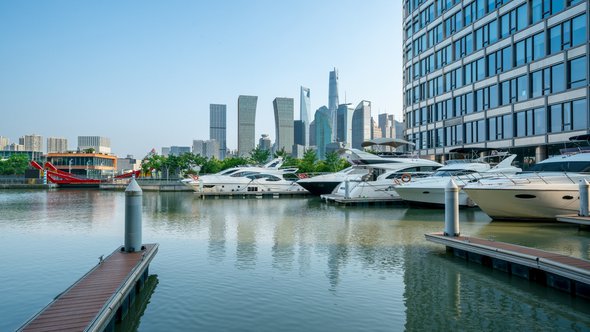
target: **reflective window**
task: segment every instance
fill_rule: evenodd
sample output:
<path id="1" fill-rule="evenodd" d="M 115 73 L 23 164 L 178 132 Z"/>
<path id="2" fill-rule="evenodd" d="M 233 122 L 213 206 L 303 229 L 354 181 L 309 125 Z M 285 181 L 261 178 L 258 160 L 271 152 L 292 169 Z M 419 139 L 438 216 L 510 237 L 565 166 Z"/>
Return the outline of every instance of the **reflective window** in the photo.
<path id="1" fill-rule="evenodd" d="M 569 67 L 568 84 L 569 88 L 575 88 L 582 87 L 587 85 L 587 60 L 586 55 L 569 61 Z"/>

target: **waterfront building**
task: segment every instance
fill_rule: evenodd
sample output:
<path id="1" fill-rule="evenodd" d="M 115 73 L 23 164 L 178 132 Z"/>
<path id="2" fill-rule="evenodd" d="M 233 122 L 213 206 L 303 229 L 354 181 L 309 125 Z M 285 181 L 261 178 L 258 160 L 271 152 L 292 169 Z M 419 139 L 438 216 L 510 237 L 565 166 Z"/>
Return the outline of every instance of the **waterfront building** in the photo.
<path id="1" fill-rule="evenodd" d="M 303 139 L 302 143 L 295 143 L 297 144 L 301 144 L 305 146 L 309 146 L 309 137 L 310 133 L 309 129 L 310 121 L 310 113 L 311 109 L 310 96 L 310 89 L 302 86 L 300 88 L 300 120 L 302 124 L 303 135 Z"/>
<path id="2" fill-rule="evenodd" d="M 324 159 L 326 152 L 326 146 L 332 142 L 331 111 L 325 106 L 321 106 L 315 113 L 314 121 L 315 125 L 315 144 L 317 147 L 317 155 L 319 159 Z"/>
<path id="3" fill-rule="evenodd" d="M 258 145 L 259 149 L 264 150 L 271 150 L 272 144 L 268 134 L 262 134 L 260 140 L 259 138 L 259 143 Z"/>
<path id="4" fill-rule="evenodd" d="M 128 155 L 124 158 L 117 158 L 117 174 L 121 174 L 133 171 L 140 170 L 141 168 L 141 161 L 142 160 L 134 158 L 132 155 Z"/>
<path id="5" fill-rule="evenodd" d="M 331 138 L 331 142 L 337 142 L 337 111 L 339 103 L 338 90 L 338 73 L 335 67 L 334 70 L 329 72 L 329 95 L 328 108 L 330 112 L 330 125 L 332 134 Z"/>
<path id="6" fill-rule="evenodd" d="M 352 117 L 354 110 L 353 105 L 349 103 L 347 104 L 339 104 L 337 112 L 337 142 L 344 143 L 345 146 L 350 148 L 352 145 Z"/>
<path id="7" fill-rule="evenodd" d="M 46 148 L 47 146 L 47 153 L 60 152 L 67 152 L 68 150 L 68 142 L 66 138 L 65 138 L 48 137 L 46 141 L 47 141 Z"/>
<path id="8" fill-rule="evenodd" d="M 186 153 L 190 153 L 191 151 L 191 147 L 187 146 L 171 146 L 168 155 L 179 156 Z"/>
<path id="9" fill-rule="evenodd" d="M 0 136 L 0 150 L 6 150 L 8 147 L 10 143 L 10 140 L 6 137 Z"/>
<path id="10" fill-rule="evenodd" d="M 294 144 L 297 145 L 301 145 L 305 146 L 305 139 L 306 131 L 305 133 L 304 122 L 301 120 L 295 120 L 294 123 Z"/>
<path id="11" fill-rule="evenodd" d="M 89 149 L 94 149 L 94 152 L 98 153 L 109 154 L 111 153 L 111 143 L 110 138 L 97 136 L 78 136 L 77 141 L 78 139 L 78 151 L 83 151 Z"/>
<path id="12" fill-rule="evenodd" d="M 34 134 L 30 135 L 26 135 L 23 137 L 23 141 L 24 149 L 27 151 L 32 151 L 39 152 L 43 151 L 42 136 Z"/>
<path id="13" fill-rule="evenodd" d="M 367 101 L 361 101 L 354 110 L 352 118 L 352 148 L 359 149 L 363 149 L 362 144 L 363 142 L 371 139 L 371 127 L 372 129 L 371 120 L 371 102 Z"/>
<path id="14" fill-rule="evenodd" d="M 219 159 L 219 143 L 215 140 L 193 140 L 193 145 L 192 149 L 193 154 L 202 156 L 208 158 L 213 158 Z"/>
<path id="15" fill-rule="evenodd" d="M 378 125 L 379 129 L 381 132 L 381 137 L 386 138 L 392 138 L 396 135 L 394 135 L 395 130 L 394 123 L 394 118 L 393 114 L 383 113 L 382 113 L 378 115 Z"/>
<path id="16" fill-rule="evenodd" d="M 210 140 L 216 140 L 219 144 L 219 159 L 221 160 L 225 159 L 227 147 L 226 144 L 226 118 L 227 108 L 225 104 L 210 104 Z"/>
<path id="17" fill-rule="evenodd" d="M 315 120 L 313 120 L 310 122 L 309 129 L 309 146 L 316 146 L 316 134 L 315 130 L 316 126 L 315 124 Z M 314 116 L 315 118 L 315 115 Z"/>
<path id="18" fill-rule="evenodd" d="M 10 146 L 8 147 L 4 150 L 0 150 L 0 160 L 7 159 L 11 157 L 13 155 L 26 155 L 28 159 L 29 160 L 33 160 L 37 161 L 42 162 L 44 161 L 43 154 L 43 152 L 39 151 L 25 151 L 23 145 L 13 143 L 9 145 L 13 145 L 18 146 L 18 150 L 12 150 Z"/>
<path id="19" fill-rule="evenodd" d="M 238 156 L 249 156 L 250 152 L 255 148 L 255 123 L 257 100 L 258 96 L 250 96 L 240 95 L 238 98 Z"/>
<path id="20" fill-rule="evenodd" d="M 117 156 L 100 153 L 66 152 L 68 153 L 47 153 L 47 161 L 51 163 L 59 170 L 91 178 L 99 178 L 109 176 L 113 176 L 117 170 Z"/>
<path id="21" fill-rule="evenodd" d="M 291 154 L 294 138 L 293 122 L 294 120 L 294 102 L 293 98 L 282 98 L 278 97 L 273 100 L 274 115 L 275 119 L 276 141 L 275 140 L 276 151 L 284 149 L 286 153 Z"/>
<path id="22" fill-rule="evenodd" d="M 509 149 L 517 154 L 520 162 L 527 160 L 540 161 L 551 155 L 557 154 L 569 137 L 589 133 L 588 100 L 589 96 L 588 75 L 588 1 L 575 0 L 449 1 L 423 1 L 405 0 L 404 5 L 404 109 L 405 133 L 408 140 L 416 143 L 416 153 L 443 161 L 448 155 L 449 150 L 459 147 L 477 147 Z"/>

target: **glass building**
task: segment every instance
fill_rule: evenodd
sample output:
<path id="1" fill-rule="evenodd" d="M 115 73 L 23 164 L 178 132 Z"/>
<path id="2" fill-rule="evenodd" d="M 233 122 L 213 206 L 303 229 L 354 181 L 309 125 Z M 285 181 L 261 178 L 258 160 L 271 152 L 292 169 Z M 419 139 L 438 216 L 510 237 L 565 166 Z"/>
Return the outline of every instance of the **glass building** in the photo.
<path id="1" fill-rule="evenodd" d="M 417 152 L 440 161 L 448 157 L 448 150 L 458 147 L 480 147 L 506 149 L 518 154 L 519 161 L 538 161 L 558 153 L 571 136 L 588 133 L 588 0 L 404 0 L 404 117 L 406 138 L 415 143 Z"/>
<path id="2" fill-rule="evenodd" d="M 352 137 L 351 141 L 352 145 L 352 148 L 359 149 L 363 150 L 362 144 L 363 142 L 371 139 L 372 124 L 371 119 L 371 103 L 368 101 L 361 101 L 357 106 L 354 111 L 352 117 Z"/>
<path id="3" fill-rule="evenodd" d="M 252 151 L 255 147 L 256 142 L 255 129 L 255 122 L 257 102 L 258 96 L 250 96 L 240 95 L 238 98 L 238 156 L 249 156 Z"/>
<path id="4" fill-rule="evenodd" d="M 335 67 L 334 70 L 329 72 L 329 97 L 328 108 L 330 112 L 331 121 L 330 122 L 332 133 L 331 141 L 336 143 L 337 139 L 337 110 L 339 105 L 338 88 L 338 72 Z"/>
<path id="5" fill-rule="evenodd" d="M 317 154 L 319 159 L 324 159 L 326 152 L 326 146 L 332 142 L 331 117 L 331 111 L 325 106 L 321 106 L 315 113 L 314 117 L 315 143 L 317 147 Z"/>
<path id="6" fill-rule="evenodd" d="M 344 143 L 344 146 L 350 148 L 352 145 L 352 118 L 354 111 L 354 107 L 350 104 L 339 104 L 337 112 L 337 142 Z"/>
<path id="7" fill-rule="evenodd" d="M 219 155 L 220 161 L 224 159 L 226 155 L 226 104 L 210 104 L 210 140 L 216 140 L 219 144 Z"/>
<path id="8" fill-rule="evenodd" d="M 309 136 L 310 114 L 311 107 L 310 100 L 310 89 L 302 86 L 300 88 L 300 121 L 302 122 L 303 130 L 304 134 L 302 143 L 295 142 L 296 144 L 300 144 L 305 146 L 309 146 Z"/>
<path id="9" fill-rule="evenodd" d="M 294 102 L 293 98 L 274 98 L 273 103 L 275 121 L 276 139 L 275 143 L 277 151 L 283 149 L 284 149 L 287 154 L 291 154 L 294 141 Z"/>

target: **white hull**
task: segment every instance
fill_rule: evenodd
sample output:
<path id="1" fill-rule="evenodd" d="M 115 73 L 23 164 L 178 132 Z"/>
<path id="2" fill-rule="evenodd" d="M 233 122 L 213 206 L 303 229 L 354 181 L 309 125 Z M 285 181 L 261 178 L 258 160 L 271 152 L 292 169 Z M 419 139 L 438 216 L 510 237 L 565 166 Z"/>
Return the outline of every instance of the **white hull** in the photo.
<path id="1" fill-rule="evenodd" d="M 348 197 L 346 195 L 346 182 L 340 183 L 333 193 L 333 194 L 347 198 L 354 198 L 354 199 L 363 198 L 369 201 L 372 199 L 387 199 L 398 198 L 399 196 L 394 187 L 394 182 L 390 180 L 383 181 L 373 181 L 369 182 L 361 181 L 349 181 L 348 186 Z"/>
<path id="2" fill-rule="evenodd" d="M 396 191 L 403 200 L 416 203 L 432 205 L 445 205 L 445 187 L 434 187 L 402 186 L 397 186 Z M 464 207 L 472 207 L 476 205 L 463 190 L 459 190 L 459 206 Z"/>

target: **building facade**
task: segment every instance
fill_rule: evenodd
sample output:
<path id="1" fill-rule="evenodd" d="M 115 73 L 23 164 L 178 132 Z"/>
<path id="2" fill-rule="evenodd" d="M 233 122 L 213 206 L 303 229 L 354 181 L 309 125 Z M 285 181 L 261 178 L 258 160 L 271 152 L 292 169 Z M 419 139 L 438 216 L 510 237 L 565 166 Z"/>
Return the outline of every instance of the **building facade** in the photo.
<path id="1" fill-rule="evenodd" d="M 255 123 L 257 100 L 258 96 L 248 96 L 240 95 L 238 98 L 238 156 L 249 156 L 250 152 L 255 148 L 256 141 L 255 130 Z"/>
<path id="2" fill-rule="evenodd" d="M 524 159 L 538 161 L 558 153 L 570 137 L 589 133 L 588 95 L 588 18 L 589 2 L 585 0 L 498 0 L 494 1 L 420 0 L 405 0 L 404 8 L 404 110 L 405 134 L 408 140 L 414 142 L 418 153 L 440 161 L 445 159 L 450 149 L 458 147 L 478 147 L 508 149 L 517 154 L 521 164 Z"/>
<path id="3" fill-rule="evenodd" d="M 291 154 L 294 141 L 294 102 L 293 98 L 275 98 L 273 101 L 274 115 L 275 119 L 276 141 L 275 140 L 276 151 L 284 149 L 286 153 Z"/>
<path id="4" fill-rule="evenodd" d="M 219 143 L 215 140 L 193 140 L 193 145 L 192 149 L 194 155 L 200 155 L 207 158 L 213 158 L 219 159 Z"/>
<path id="5" fill-rule="evenodd" d="M 295 143 L 297 144 L 301 144 L 305 146 L 309 146 L 309 127 L 311 119 L 310 118 L 311 107 L 310 96 L 310 89 L 302 86 L 300 88 L 300 121 L 302 122 L 303 132 L 303 139 L 302 143 Z"/>
<path id="6" fill-rule="evenodd" d="M 7 150 L 9 145 L 10 145 L 10 140 L 6 137 L 0 136 L 0 150 Z"/>
<path id="7" fill-rule="evenodd" d="M 268 134 L 262 134 L 260 140 L 259 138 L 259 142 L 258 146 L 260 150 L 270 150 L 272 146 L 272 143 L 270 138 Z"/>
<path id="8" fill-rule="evenodd" d="M 68 143 L 67 139 L 64 138 L 48 137 L 46 146 L 47 148 L 47 153 L 56 153 L 67 152 L 68 150 Z"/>
<path id="9" fill-rule="evenodd" d="M 94 149 L 94 152 L 98 153 L 111 154 L 111 143 L 110 138 L 97 136 L 78 136 L 78 151 L 82 151 L 90 149 Z"/>
<path id="10" fill-rule="evenodd" d="M 352 116 L 354 111 L 354 107 L 350 104 L 341 104 L 338 106 L 337 117 L 337 142 L 344 143 L 347 148 L 352 147 Z"/>
<path id="11" fill-rule="evenodd" d="M 30 135 L 25 135 L 23 139 L 23 144 L 25 148 L 26 151 L 30 151 L 41 152 L 43 151 L 43 144 L 42 140 L 43 140 L 42 136 L 34 134 Z"/>
<path id="12" fill-rule="evenodd" d="M 371 139 L 372 126 L 371 109 L 371 103 L 368 101 L 361 101 L 354 110 L 352 118 L 352 148 L 359 149 L 363 149 L 362 144 L 363 142 Z"/>
<path id="13" fill-rule="evenodd" d="M 326 146 L 332 142 L 331 111 L 325 106 L 321 106 L 315 113 L 314 119 L 315 127 L 315 142 L 317 149 L 317 155 L 319 159 L 324 159 L 326 152 Z"/>
<path id="14" fill-rule="evenodd" d="M 331 120 L 330 123 L 332 134 L 331 141 L 336 143 L 337 139 L 337 110 L 339 105 L 338 86 L 338 72 L 335 67 L 334 70 L 329 72 L 329 95 L 328 108 L 330 112 L 330 116 Z"/>
<path id="15" fill-rule="evenodd" d="M 225 104 L 210 104 L 210 140 L 216 140 L 219 144 L 219 159 L 222 160 L 225 158 L 227 149 L 226 142 L 226 118 L 227 108 Z"/>

